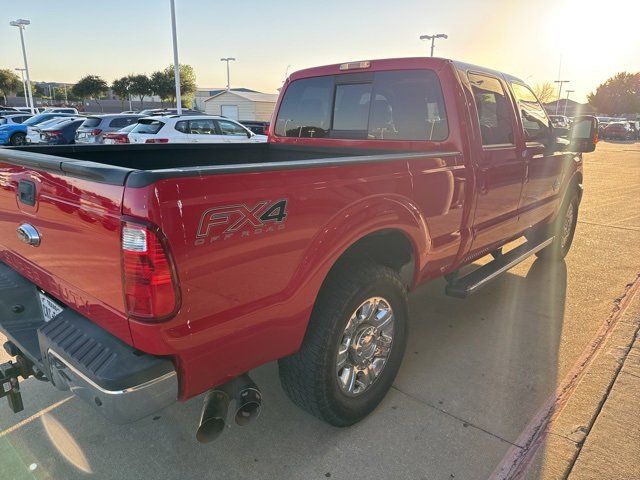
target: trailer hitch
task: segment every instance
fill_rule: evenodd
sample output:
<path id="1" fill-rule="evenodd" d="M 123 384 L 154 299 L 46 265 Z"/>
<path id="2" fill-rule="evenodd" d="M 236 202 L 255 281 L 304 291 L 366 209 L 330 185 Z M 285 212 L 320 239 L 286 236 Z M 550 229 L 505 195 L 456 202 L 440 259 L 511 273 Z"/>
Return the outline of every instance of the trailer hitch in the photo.
<path id="1" fill-rule="evenodd" d="M 20 365 L 10 361 L 0 365 L 0 398 L 7 397 L 8 399 L 9 406 L 14 413 L 22 411 L 24 407 L 20 390 L 18 376 L 22 375 L 22 373 Z"/>

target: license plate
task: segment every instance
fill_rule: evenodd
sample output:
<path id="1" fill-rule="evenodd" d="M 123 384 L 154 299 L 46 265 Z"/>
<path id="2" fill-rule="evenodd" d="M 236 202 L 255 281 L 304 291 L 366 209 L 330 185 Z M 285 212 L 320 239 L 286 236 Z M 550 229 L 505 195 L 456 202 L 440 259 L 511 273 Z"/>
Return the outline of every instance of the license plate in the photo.
<path id="1" fill-rule="evenodd" d="M 38 293 L 45 322 L 49 322 L 60 313 L 63 311 L 63 307 L 56 302 L 51 299 L 47 296 L 39 292 Z"/>
<path id="2" fill-rule="evenodd" d="M 78 139 L 85 139 L 87 138 L 87 134 L 85 133 L 78 133 Z"/>

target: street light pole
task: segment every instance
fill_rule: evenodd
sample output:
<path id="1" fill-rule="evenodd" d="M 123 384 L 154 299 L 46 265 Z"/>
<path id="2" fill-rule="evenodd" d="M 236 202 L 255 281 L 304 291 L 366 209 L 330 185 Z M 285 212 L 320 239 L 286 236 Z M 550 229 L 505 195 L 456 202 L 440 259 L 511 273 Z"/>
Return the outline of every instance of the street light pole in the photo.
<path id="1" fill-rule="evenodd" d="M 172 33 L 173 46 L 174 62 L 174 74 L 175 82 L 176 100 L 177 114 L 182 115 L 181 93 L 180 82 L 180 72 L 178 55 L 177 40 L 176 24 L 175 5 L 175 0 L 170 0 L 171 11 Z"/>
<path id="2" fill-rule="evenodd" d="M 10 22 L 10 25 L 18 27 L 20 34 L 21 45 L 22 49 L 27 86 L 27 92 L 29 99 L 31 113 L 35 115 L 31 86 L 30 78 L 27 59 L 26 51 L 23 32 L 25 26 L 30 24 L 29 20 L 22 19 L 18 19 Z"/>
<path id="3" fill-rule="evenodd" d="M 434 35 L 423 35 L 419 36 L 420 40 L 431 40 L 431 49 L 430 51 L 431 55 L 429 56 L 433 57 L 434 55 L 435 40 L 440 38 L 444 39 L 448 39 L 448 35 L 444 34 L 436 34 Z"/>
<path id="4" fill-rule="evenodd" d="M 222 58 L 219 60 L 226 62 L 227 72 L 227 90 L 230 90 L 230 72 L 229 63 L 230 61 L 234 61 L 237 59 L 233 57 L 228 57 L 226 58 Z"/>
<path id="5" fill-rule="evenodd" d="M 558 98 L 556 103 L 556 107 L 555 112 L 557 116 L 559 113 L 559 104 L 561 97 L 563 84 L 568 83 L 571 81 L 569 80 L 557 80 L 553 82 L 559 84 L 559 89 Z"/>
<path id="6" fill-rule="evenodd" d="M 25 69 L 23 68 L 15 68 L 16 71 L 20 71 L 21 75 L 21 78 L 23 86 L 25 101 L 25 106 L 29 108 L 29 105 L 27 93 L 27 89 L 25 81 L 24 74 Z"/>
<path id="7" fill-rule="evenodd" d="M 567 108 L 567 104 L 569 99 L 570 93 L 572 93 L 575 91 L 573 90 L 567 89 L 566 94 L 567 92 L 567 95 L 564 107 L 564 111 L 563 115 L 566 116 Z"/>

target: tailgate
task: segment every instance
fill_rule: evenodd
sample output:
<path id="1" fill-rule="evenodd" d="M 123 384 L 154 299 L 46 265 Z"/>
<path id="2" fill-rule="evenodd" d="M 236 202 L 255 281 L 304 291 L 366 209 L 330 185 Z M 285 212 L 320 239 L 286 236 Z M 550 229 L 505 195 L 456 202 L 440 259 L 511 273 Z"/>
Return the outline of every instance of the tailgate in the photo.
<path id="1" fill-rule="evenodd" d="M 120 258 L 120 223 L 121 205 L 124 187 L 71 176 L 52 170 L 33 169 L 28 166 L 4 163 L 0 160 L 0 259 L 26 277 L 59 302 L 68 305 L 126 342 L 131 342 L 127 319 L 124 313 Z M 39 239 L 39 246 L 29 245 L 24 231 L 34 232 Z"/>

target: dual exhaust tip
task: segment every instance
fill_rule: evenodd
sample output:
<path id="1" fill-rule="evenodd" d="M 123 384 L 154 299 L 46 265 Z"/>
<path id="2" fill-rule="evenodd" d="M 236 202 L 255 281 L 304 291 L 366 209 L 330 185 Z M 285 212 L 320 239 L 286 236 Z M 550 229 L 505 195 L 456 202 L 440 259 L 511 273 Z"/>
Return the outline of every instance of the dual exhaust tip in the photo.
<path id="1" fill-rule="evenodd" d="M 218 438 L 224 430 L 230 404 L 233 399 L 235 403 L 234 421 L 238 425 L 243 427 L 259 416 L 262 406 L 262 396 L 260 390 L 246 373 L 232 380 L 221 386 L 211 390 L 207 393 L 205 398 L 199 426 L 196 433 L 196 439 L 202 443 L 208 443 Z"/>

